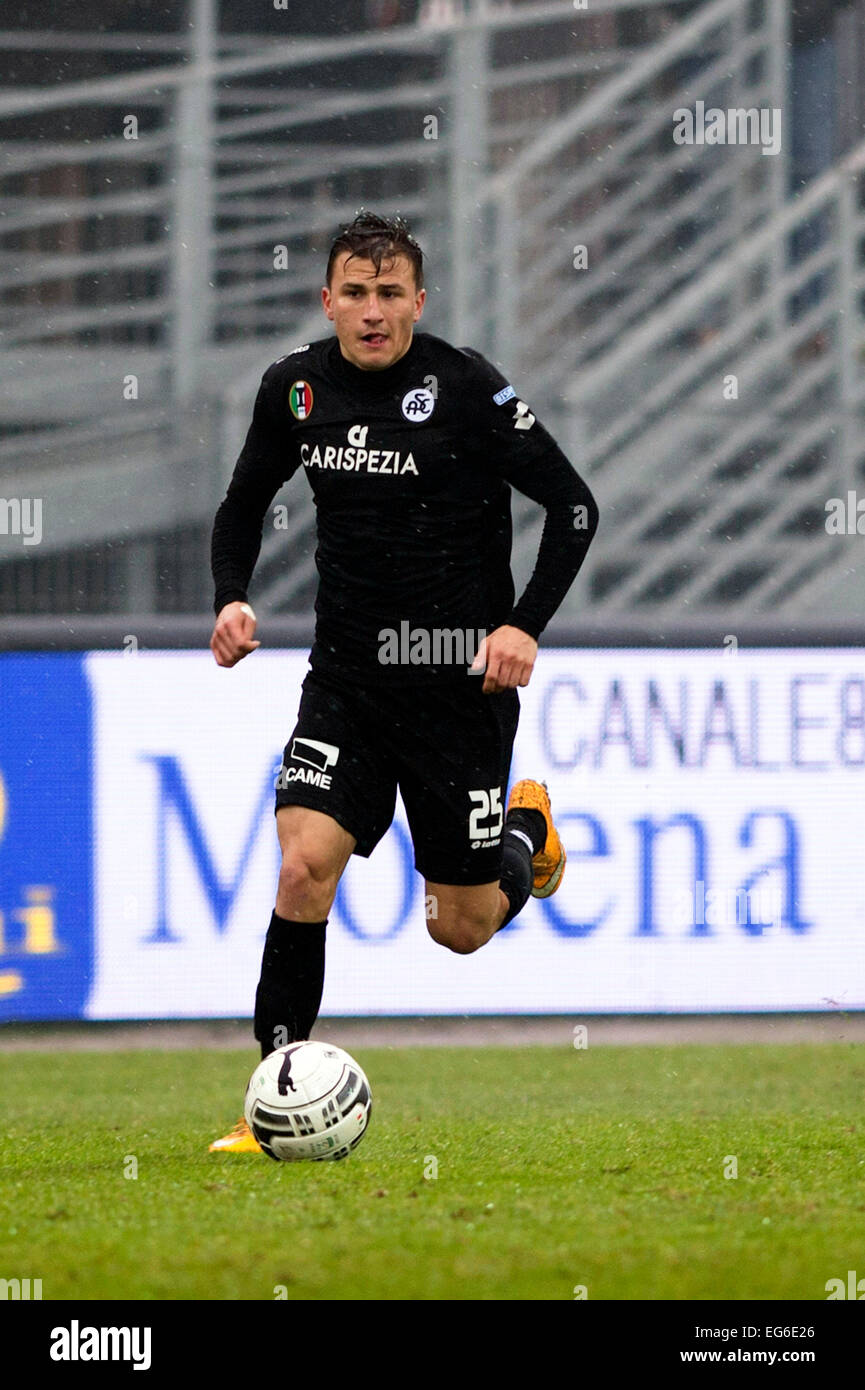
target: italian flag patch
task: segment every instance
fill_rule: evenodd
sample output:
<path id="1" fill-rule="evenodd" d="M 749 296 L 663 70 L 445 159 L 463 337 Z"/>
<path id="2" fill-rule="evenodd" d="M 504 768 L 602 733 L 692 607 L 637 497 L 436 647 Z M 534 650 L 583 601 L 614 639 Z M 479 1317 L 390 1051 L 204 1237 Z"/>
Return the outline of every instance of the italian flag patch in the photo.
<path id="1" fill-rule="evenodd" d="M 305 420 L 311 412 L 313 403 L 313 394 L 310 385 L 301 379 L 292 384 L 289 394 L 289 403 L 292 414 L 299 420 Z"/>

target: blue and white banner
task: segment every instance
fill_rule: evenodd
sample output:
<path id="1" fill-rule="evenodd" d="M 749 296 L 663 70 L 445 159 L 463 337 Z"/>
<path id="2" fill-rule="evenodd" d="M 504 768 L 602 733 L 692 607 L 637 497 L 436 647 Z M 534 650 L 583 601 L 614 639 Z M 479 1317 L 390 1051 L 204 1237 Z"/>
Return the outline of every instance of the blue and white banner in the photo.
<path id="1" fill-rule="evenodd" d="M 37 654 L 0 656 L 0 1020 L 80 1018 L 92 986 L 94 938 L 92 783 L 92 703 L 81 656 Z"/>
<path id="2" fill-rule="evenodd" d="M 865 1005 L 863 786 L 865 763 L 865 651 L 811 648 L 774 650 L 543 650 L 523 701 L 512 776 L 546 780 L 568 852 L 567 876 L 554 898 L 530 902 L 516 921 L 473 956 L 457 956 L 433 943 L 425 931 L 424 896 L 401 803 L 393 826 L 370 860 L 351 860 L 329 920 L 324 1014 L 554 1013 L 864 1009 Z M 250 1016 L 279 865 L 272 792 L 284 745 L 294 725 L 307 653 L 260 650 L 232 670 L 218 669 L 209 653 L 146 652 L 0 658 L 0 1019 Z"/>

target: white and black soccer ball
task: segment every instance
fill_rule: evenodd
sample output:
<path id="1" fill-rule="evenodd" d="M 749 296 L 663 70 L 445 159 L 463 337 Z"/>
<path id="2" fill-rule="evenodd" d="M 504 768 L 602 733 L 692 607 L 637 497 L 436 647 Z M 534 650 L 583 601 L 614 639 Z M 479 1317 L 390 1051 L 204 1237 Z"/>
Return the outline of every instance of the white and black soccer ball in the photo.
<path id="1" fill-rule="evenodd" d="M 263 1151 L 273 1159 L 281 1161 L 343 1159 L 359 1144 L 369 1124 L 372 1102 L 368 1080 L 358 1063 L 344 1050 L 321 1041 L 299 1041 L 276 1049 L 257 1066 L 248 1083 L 244 1107 L 245 1119 Z"/>

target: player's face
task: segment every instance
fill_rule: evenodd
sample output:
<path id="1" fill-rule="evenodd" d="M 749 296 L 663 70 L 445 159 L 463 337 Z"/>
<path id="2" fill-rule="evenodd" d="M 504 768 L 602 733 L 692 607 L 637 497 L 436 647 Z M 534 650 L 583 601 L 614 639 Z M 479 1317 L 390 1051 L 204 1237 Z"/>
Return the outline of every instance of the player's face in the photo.
<path id="1" fill-rule="evenodd" d="M 372 261 L 344 252 L 335 260 L 330 287 L 323 287 L 322 298 L 325 314 L 334 324 L 342 355 L 360 369 L 380 370 L 392 365 L 406 353 L 411 344 L 414 323 L 421 317 L 426 292 L 415 288 L 413 268 L 407 257 L 399 255 L 391 261 L 383 258 L 379 274 Z"/>

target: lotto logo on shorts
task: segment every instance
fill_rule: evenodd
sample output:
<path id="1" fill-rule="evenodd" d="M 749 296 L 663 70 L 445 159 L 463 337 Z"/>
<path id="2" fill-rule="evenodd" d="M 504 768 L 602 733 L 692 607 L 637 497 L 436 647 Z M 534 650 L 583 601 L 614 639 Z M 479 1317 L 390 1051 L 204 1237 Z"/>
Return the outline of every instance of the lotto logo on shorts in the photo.
<path id="1" fill-rule="evenodd" d="M 276 782 L 277 789 L 285 788 L 294 782 L 317 786 L 326 791 L 331 787 L 331 778 L 326 769 L 335 765 L 339 755 L 339 747 L 321 741 L 296 737 L 292 741 L 290 761 L 305 764 L 300 767 L 281 767 Z"/>

